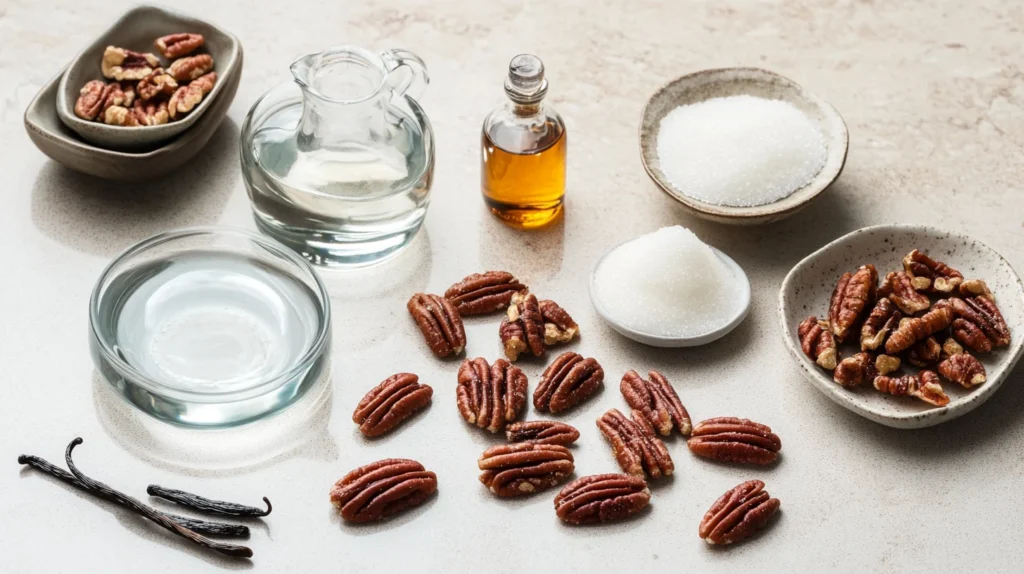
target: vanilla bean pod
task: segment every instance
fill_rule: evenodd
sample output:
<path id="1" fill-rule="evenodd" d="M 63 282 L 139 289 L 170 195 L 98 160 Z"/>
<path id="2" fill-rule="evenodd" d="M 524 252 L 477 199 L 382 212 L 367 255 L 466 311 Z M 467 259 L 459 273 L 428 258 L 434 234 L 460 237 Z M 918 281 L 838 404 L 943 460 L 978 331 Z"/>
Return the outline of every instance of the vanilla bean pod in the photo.
<path id="1" fill-rule="evenodd" d="M 93 480 L 82 473 L 75 465 L 71 457 L 74 447 L 82 443 L 83 439 L 79 437 L 71 441 L 65 450 L 65 457 L 68 468 L 77 479 L 87 486 L 131 508 L 148 519 L 168 530 L 192 541 L 197 544 L 228 555 L 242 557 L 252 557 L 252 551 L 249 547 L 218 542 L 207 538 L 189 529 L 182 526 L 158 511 L 142 503 L 136 499 L 119 492 L 101 482 Z"/>
<path id="2" fill-rule="evenodd" d="M 127 507 L 132 508 L 119 500 L 105 495 L 99 491 L 90 488 L 79 480 L 73 475 L 42 458 L 32 455 L 20 455 L 18 459 L 19 464 L 27 465 L 97 497 Z M 180 525 L 201 534 L 223 536 L 247 537 L 251 534 L 247 526 L 208 521 L 181 516 L 159 511 L 163 514 Z"/>
<path id="3" fill-rule="evenodd" d="M 214 500 L 183 491 L 165 488 L 157 485 L 149 485 L 146 490 L 149 495 L 165 499 L 198 511 L 225 515 L 255 517 L 261 517 L 271 514 L 272 506 L 268 498 L 262 497 L 267 506 L 266 510 L 259 508 L 233 503 Z"/>

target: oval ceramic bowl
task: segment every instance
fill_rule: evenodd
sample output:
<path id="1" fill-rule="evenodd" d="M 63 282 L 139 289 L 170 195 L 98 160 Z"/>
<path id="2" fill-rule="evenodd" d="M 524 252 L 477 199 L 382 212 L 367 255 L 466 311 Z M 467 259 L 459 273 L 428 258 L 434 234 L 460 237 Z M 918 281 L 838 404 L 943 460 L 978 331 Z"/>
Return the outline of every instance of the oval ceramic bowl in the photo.
<path id="1" fill-rule="evenodd" d="M 753 68 L 727 68 L 706 70 L 683 76 L 666 84 L 650 98 L 643 111 L 640 133 L 641 159 L 648 174 L 662 190 L 696 216 L 716 222 L 741 225 L 762 224 L 780 220 L 795 213 L 838 178 L 845 164 L 848 146 L 848 132 L 842 117 L 832 106 L 785 77 L 765 70 Z M 825 165 L 810 183 L 777 202 L 761 206 L 745 207 L 720 206 L 689 197 L 673 186 L 662 171 L 657 152 L 657 139 L 661 120 L 676 107 L 700 102 L 708 99 L 735 95 L 748 95 L 789 102 L 803 112 L 820 130 L 827 142 L 827 156 Z"/>
<path id="2" fill-rule="evenodd" d="M 751 299 L 750 283 L 747 276 L 741 267 L 730 257 L 716 248 L 710 247 L 714 252 L 733 274 L 737 281 L 741 281 L 741 304 L 737 314 L 721 327 L 712 331 L 699 336 L 689 337 L 671 337 L 641 332 L 631 328 L 615 320 L 601 304 L 596 296 L 595 281 L 596 271 L 604 261 L 608 254 L 618 248 L 620 244 L 601 257 L 590 274 L 589 293 L 592 304 L 602 319 L 618 333 L 637 342 L 650 346 L 664 348 L 677 348 L 698 346 L 710 343 L 723 337 L 734 329 L 745 319 L 749 311 Z"/>
<path id="3" fill-rule="evenodd" d="M 237 38 L 213 25 L 194 18 L 152 6 L 140 6 L 128 11 L 72 61 L 61 79 L 57 92 L 57 111 L 61 121 L 89 143 L 112 150 L 137 151 L 154 148 L 180 134 L 199 121 L 225 90 L 224 85 L 241 67 L 241 46 Z M 78 98 L 80 89 L 90 80 L 103 80 L 100 65 L 105 47 L 112 45 L 142 52 L 152 52 L 160 58 L 152 44 L 158 37 L 177 32 L 201 33 L 206 41 L 198 53 L 209 53 L 214 59 L 214 71 L 219 75 L 214 88 L 193 111 L 183 119 L 158 126 L 120 127 L 81 119 L 74 114 L 74 106 Z M 161 58 L 165 65 L 170 64 Z"/>
<path id="4" fill-rule="evenodd" d="M 817 388 L 838 404 L 873 421 L 896 428 L 919 428 L 940 424 L 968 413 L 993 395 L 1016 364 L 1024 348 L 1024 285 L 1007 261 L 986 245 L 967 236 L 926 226 L 904 225 L 881 225 L 857 230 L 836 240 L 808 256 L 794 267 L 783 281 L 779 296 L 779 320 L 786 346 L 808 380 Z M 798 323 L 809 315 L 824 316 L 835 284 L 840 275 L 863 264 L 873 263 L 883 277 L 888 271 L 902 270 L 901 258 L 916 247 L 960 271 L 968 278 L 979 278 L 987 282 L 1011 331 L 1011 345 L 979 357 L 987 372 L 987 382 L 969 391 L 945 380 L 942 386 L 952 401 L 945 407 L 933 407 L 909 397 L 894 397 L 865 387 L 849 390 L 834 383 L 830 373 L 822 369 L 801 352 L 796 332 Z M 858 350 L 848 342 L 840 347 L 840 356 L 849 356 Z"/>

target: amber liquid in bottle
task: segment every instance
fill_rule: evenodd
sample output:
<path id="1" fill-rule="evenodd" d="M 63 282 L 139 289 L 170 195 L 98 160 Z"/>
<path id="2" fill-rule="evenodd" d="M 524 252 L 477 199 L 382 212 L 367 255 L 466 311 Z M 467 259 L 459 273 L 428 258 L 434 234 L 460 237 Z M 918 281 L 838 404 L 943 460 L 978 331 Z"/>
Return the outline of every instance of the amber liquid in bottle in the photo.
<path id="1" fill-rule="evenodd" d="M 532 228 L 542 226 L 556 219 L 561 212 L 566 180 L 566 135 L 560 124 L 553 120 L 547 120 L 543 133 L 547 134 L 537 140 L 531 148 L 515 152 L 506 150 L 485 131 L 482 137 L 482 188 L 485 201 L 492 213 L 511 225 L 524 228 Z M 499 132 L 495 139 L 501 139 Z"/>

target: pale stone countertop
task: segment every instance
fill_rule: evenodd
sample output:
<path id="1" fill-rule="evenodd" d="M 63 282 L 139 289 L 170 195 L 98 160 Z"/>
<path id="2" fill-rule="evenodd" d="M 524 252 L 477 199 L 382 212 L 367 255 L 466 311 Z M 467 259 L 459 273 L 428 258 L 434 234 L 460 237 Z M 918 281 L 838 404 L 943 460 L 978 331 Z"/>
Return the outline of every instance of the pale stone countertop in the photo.
<path id="1" fill-rule="evenodd" d="M 1024 508 L 1019 492 L 1024 472 L 1024 367 L 1019 367 L 993 399 L 963 419 L 922 431 L 893 431 L 837 407 L 803 379 L 781 342 L 774 305 L 780 280 L 795 262 L 824 243 L 861 226 L 889 222 L 927 223 L 969 233 L 1004 254 L 1017 270 L 1024 270 L 1024 71 L 1024 7 L 1014 0 L 829 0 L 668 2 L 593 0 L 530 2 L 457 0 L 354 2 L 177 0 L 180 9 L 212 20 L 237 34 L 246 48 L 243 81 L 227 118 L 200 157 L 180 175 L 140 185 L 121 185 L 84 177 L 54 164 L 32 146 L 20 122 L 35 91 L 124 10 L 130 1 L 0 1 L 0 172 L 4 177 L 4 204 L 0 212 L 3 402 L 0 424 L 0 567 L 4 572 L 199 571 L 220 567 L 282 572 L 411 572 L 1018 571 Z M 140 419 L 96 382 L 87 342 L 87 300 L 95 277 L 116 252 L 151 234 L 181 226 L 222 224 L 253 228 L 238 164 L 238 129 L 252 101 L 288 76 L 287 65 L 302 54 L 340 43 L 412 49 L 428 63 L 433 81 L 423 101 L 436 129 L 438 156 L 433 201 L 419 242 L 388 269 L 330 280 L 335 311 L 333 392 L 328 404 L 299 408 L 241 436 L 191 435 Z M 466 273 L 505 267 L 576 315 L 584 337 L 571 347 L 600 360 L 609 374 L 605 393 L 564 418 L 584 433 L 575 452 L 579 476 L 618 468 L 592 421 L 608 407 L 625 407 L 616 384 L 626 368 L 664 370 L 695 418 L 739 414 L 771 425 L 785 443 L 780 464 L 766 469 L 710 464 L 690 455 L 681 440 L 670 443 L 678 473 L 672 482 L 655 486 L 650 512 L 627 523 L 595 528 L 566 528 L 553 516 L 552 492 L 516 501 L 495 500 L 477 481 L 476 457 L 495 440 L 462 423 L 454 404 L 456 363 L 431 358 L 404 309 L 412 291 L 440 291 Z M 661 84 L 685 72 L 732 65 L 765 67 L 788 76 L 834 104 L 850 126 L 850 157 L 840 181 L 800 214 L 773 226 L 738 230 L 689 218 L 648 180 L 639 161 L 637 127 L 644 100 Z M 610 245 L 669 224 L 684 224 L 746 268 L 753 288 L 753 310 L 739 329 L 718 343 L 692 350 L 658 351 L 625 341 L 600 322 L 587 298 L 586 279 L 593 264 Z M 570 136 L 568 214 L 562 225 L 539 233 L 511 232 L 487 214 L 478 198 L 478 129 L 488 109 L 502 100 L 501 81 L 510 57 L 526 50 L 542 56 L 550 75 L 550 96 L 567 121 Z M 84 471 L 143 498 L 150 482 L 253 503 L 269 495 L 276 510 L 248 541 L 256 555 L 251 564 L 200 551 L 131 515 L 15 465 L 16 454 L 35 453 L 58 463 L 69 439 L 86 438 L 76 457 Z M 356 465 L 391 456 L 414 457 L 439 474 L 440 494 L 424 507 L 385 524 L 357 528 L 341 525 L 326 497 L 331 484 Z M 703 513 L 722 492 L 747 478 L 764 478 L 783 512 L 762 536 L 738 547 L 710 550 L 695 534 Z M 366 443 L 349 418 L 365 390 L 400 369 L 416 372 L 436 390 L 432 409 L 388 438 Z M 497 357 L 496 318 L 469 321 L 469 356 Z M 211 470 L 205 465 L 214 458 L 243 470 Z M 532 390 L 544 365 L 527 362 Z"/>

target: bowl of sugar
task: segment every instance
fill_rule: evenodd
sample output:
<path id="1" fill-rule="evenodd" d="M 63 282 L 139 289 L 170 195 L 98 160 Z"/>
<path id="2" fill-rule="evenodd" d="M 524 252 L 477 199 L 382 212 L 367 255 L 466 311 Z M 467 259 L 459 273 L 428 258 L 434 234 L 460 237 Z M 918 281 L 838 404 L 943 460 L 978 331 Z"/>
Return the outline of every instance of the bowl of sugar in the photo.
<path id="1" fill-rule="evenodd" d="M 726 224 L 751 225 L 775 222 L 797 212 L 839 177 L 847 158 L 848 130 L 840 114 L 828 103 L 781 75 L 755 68 L 728 68 L 699 71 L 673 80 L 657 91 L 644 107 L 640 131 L 641 158 L 648 174 L 662 190 L 698 217 Z"/>
<path id="2" fill-rule="evenodd" d="M 630 339 L 650 346 L 672 348 L 704 345 L 723 337 L 741 323 L 749 311 L 751 295 L 749 281 L 744 271 L 727 255 L 703 242 L 687 228 L 672 225 L 618 245 L 600 259 L 591 274 L 590 297 L 597 312 L 615 331 Z"/>

